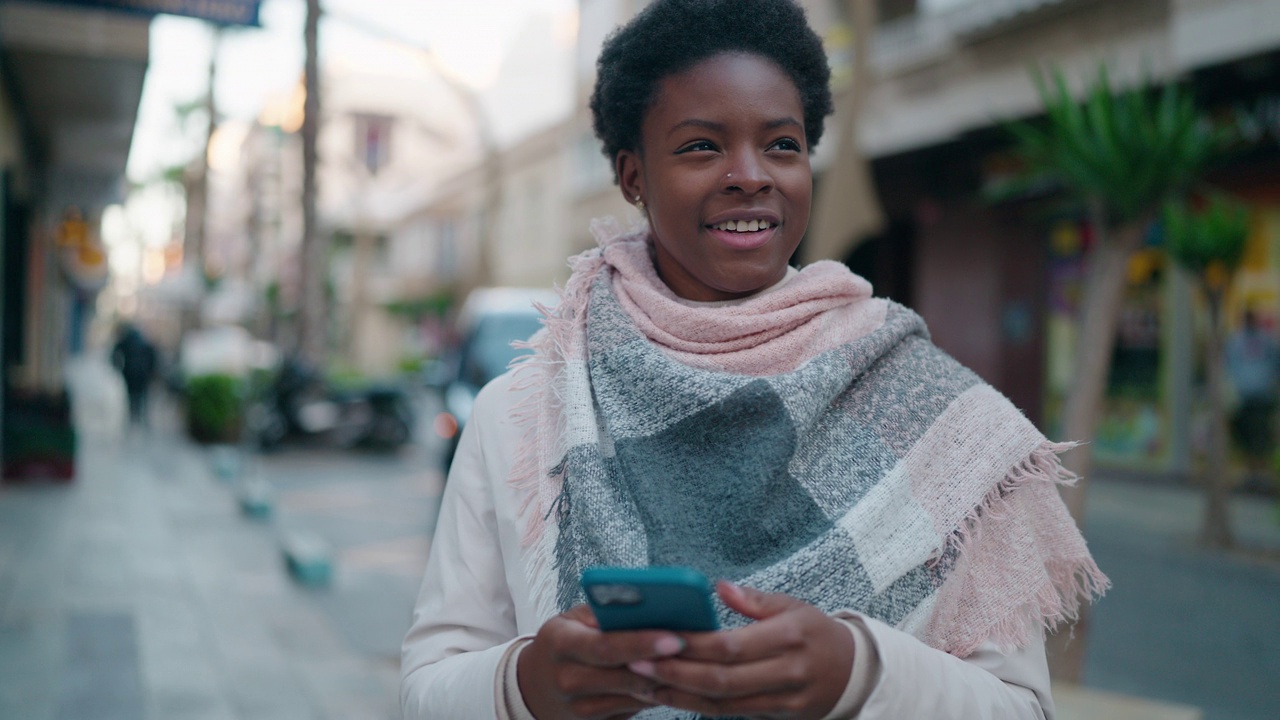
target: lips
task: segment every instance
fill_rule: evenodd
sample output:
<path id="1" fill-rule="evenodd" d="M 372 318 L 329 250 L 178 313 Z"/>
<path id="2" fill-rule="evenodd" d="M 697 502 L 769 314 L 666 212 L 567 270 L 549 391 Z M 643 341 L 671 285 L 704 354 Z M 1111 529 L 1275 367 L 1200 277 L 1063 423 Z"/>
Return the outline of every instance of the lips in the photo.
<path id="1" fill-rule="evenodd" d="M 779 226 L 773 225 L 766 229 L 742 232 L 734 230 L 726 230 L 713 227 L 706 228 L 707 232 L 722 244 L 734 250 L 753 250 L 768 244 L 778 231 Z"/>
<path id="2" fill-rule="evenodd" d="M 745 208 L 717 214 L 704 227 L 710 235 L 729 248 L 737 250 L 753 250 L 768 244 L 778 231 L 781 221 L 777 213 L 771 210 L 752 208 Z"/>

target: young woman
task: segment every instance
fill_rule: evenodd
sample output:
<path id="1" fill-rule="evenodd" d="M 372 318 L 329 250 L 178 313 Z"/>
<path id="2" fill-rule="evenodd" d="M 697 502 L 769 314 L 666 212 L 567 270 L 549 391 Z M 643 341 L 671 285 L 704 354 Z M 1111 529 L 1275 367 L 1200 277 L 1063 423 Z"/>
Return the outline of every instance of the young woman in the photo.
<path id="1" fill-rule="evenodd" d="M 604 44 L 592 106 L 596 128 L 623 194 L 648 220 L 634 233 L 598 225 L 600 248 L 575 258 L 562 301 L 533 340 L 531 358 L 482 390 L 453 464 L 418 605 L 403 650 L 402 704 L 407 718 L 671 718 L 703 715 L 781 718 L 1047 718 L 1053 715 L 1042 635 L 1106 584 L 1055 492 L 1065 475 L 1055 455 L 1070 446 L 1050 443 L 999 394 L 931 345 L 921 320 L 906 308 L 872 297 L 870 285 L 831 261 L 796 270 L 787 266 L 808 225 L 812 186 L 810 155 L 831 109 L 828 66 L 820 42 L 791 0 L 657 0 Z M 581 600 L 580 571 L 591 565 L 685 565 L 718 579 L 719 633 L 600 632 Z"/>

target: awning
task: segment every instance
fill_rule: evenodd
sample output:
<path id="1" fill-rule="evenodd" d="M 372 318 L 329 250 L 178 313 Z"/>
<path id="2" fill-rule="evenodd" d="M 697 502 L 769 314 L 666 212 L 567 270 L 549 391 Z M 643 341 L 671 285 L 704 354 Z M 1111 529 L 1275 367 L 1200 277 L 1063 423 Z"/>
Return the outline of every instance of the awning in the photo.
<path id="1" fill-rule="evenodd" d="M 260 0 L 31 0 L 35 2 L 80 6 L 100 10 L 120 11 L 150 16 L 161 14 L 169 14 L 197 18 L 221 25 L 235 25 L 258 26 Z"/>
<path id="2" fill-rule="evenodd" d="M 117 201 L 122 193 L 124 174 L 148 61 L 149 21 L 143 17 L 43 3 L 5 2 L 0 3 L 0 50 L 15 107 L 23 119 L 41 199 L 49 209 L 70 205 L 93 207 Z"/>

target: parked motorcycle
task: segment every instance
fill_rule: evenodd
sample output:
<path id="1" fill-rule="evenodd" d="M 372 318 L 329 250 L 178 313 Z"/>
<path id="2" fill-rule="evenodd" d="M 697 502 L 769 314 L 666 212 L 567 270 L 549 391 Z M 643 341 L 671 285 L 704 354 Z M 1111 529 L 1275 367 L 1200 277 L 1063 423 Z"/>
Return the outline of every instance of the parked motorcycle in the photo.
<path id="1" fill-rule="evenodd" d="M 409 396 L 403 389 L 389 384 L 373 385 L 356 389 L 340 390 L 333 388 L 316 369 L 294 358 L 282 362 L 278 372 L 249 409 L 249 425 L 260 447 L 267 449 L 275 448 L 292 438 L 315 438 L 332 442 L 342 447 L 366 446 L 389 449 L 398 447 L 412 440 L 415 418 Z"/>

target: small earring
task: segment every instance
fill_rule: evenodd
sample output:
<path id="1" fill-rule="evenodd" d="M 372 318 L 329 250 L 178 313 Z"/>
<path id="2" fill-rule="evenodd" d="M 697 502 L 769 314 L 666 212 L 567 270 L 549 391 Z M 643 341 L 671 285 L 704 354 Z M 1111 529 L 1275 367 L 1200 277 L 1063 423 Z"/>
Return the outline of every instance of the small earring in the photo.
<path id="1" fill-rule="evenodd" d="M 643 212 L 645 208 L 645 204 L 639 195 L 635 195 L 635 206 L 639 211 Z"/>

